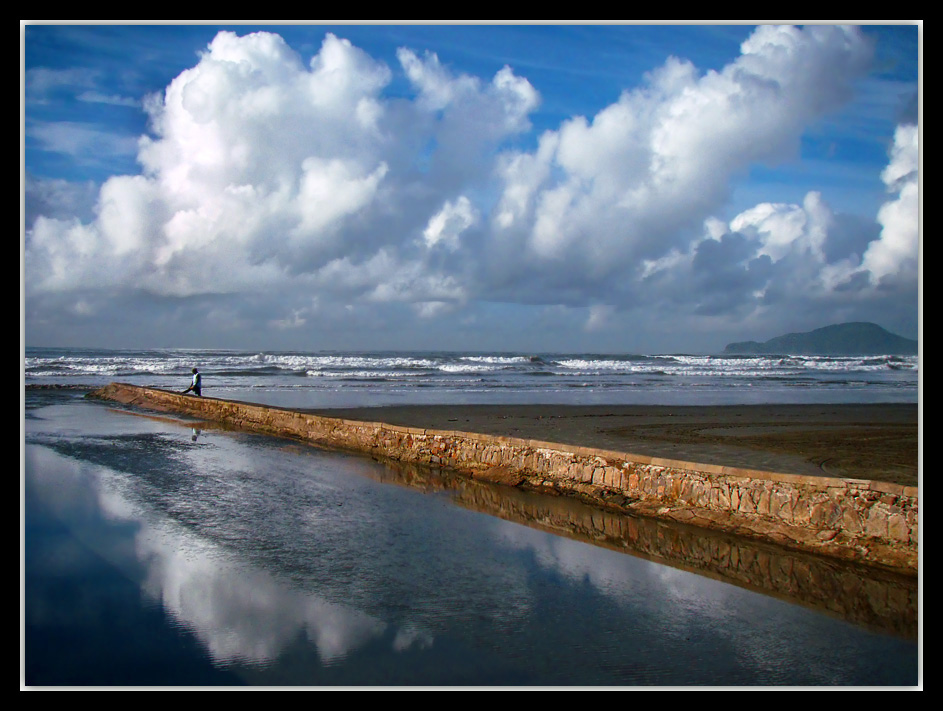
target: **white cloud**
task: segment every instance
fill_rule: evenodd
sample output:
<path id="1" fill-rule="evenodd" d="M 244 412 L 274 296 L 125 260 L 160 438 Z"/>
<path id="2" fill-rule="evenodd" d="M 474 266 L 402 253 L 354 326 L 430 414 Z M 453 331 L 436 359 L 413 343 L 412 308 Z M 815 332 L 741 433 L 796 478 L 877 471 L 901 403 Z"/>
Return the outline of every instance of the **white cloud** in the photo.
<path id="1" fill-rule="evenodd" d="M 363 175 L 354 172 L 354 166 L 338 159 L 326 160 L 310 156 L 302 162 L 302 173 L 297 199 L 300 221 L 294 230 L 294 236 L 302 238 L 312 235 L 318 235 L 348 216 L 356 214 L 372 202 L 376 195 L 379 184 L 388 171 L 387 163 L 380 163 L 372 173 Z"/>
<path id="2" fill-rule="evenodd" d="M 455 202 L 447 201 L 439 212 L 432 217 L 423 232 L 424 243 L 431 248 L 440 244 L 453 251 L 458 248 L 461 234 L 478 221 L 478 214 L 467 197 L 462 195 Z"/>
<path id="3" fill-rule="evenodd" d="M 137 149 L 137 139 L 130 136 L 117 135 L 94 125 L 71 122 L 48 122 L 32 121 L 26 127 L 26 137 L 35 140 L 39 149 L 46 151 L 65 154 L 75 159 L 92 163 L 101 162 L 106 158 L 132 156 Z"/>
<path id="4" fill-rule="evenodd" d="M 108 95 L 97 91 L 85 91 L 78 95 L 78 99 L 83 102 L 90 103 L 99 103 L 116 106 L 122 106 L 136 108 L 140 108 L 142 103 L 139 99 L 113 94 Z"/>
<path id="5" fill-rule="evenodd" d="M 145 170 L 141 176 L 112 177 L 101 187 L 95 220 L 85 224 L 47 220 L 29 225 L 27 263 L 34 289 L 52 290 L 101 285 L 99 270 L 109 274 L 106 284 L 144 288 L 155 294 L 183 296 L 285 287 L 292 280 L 305 287 L 338 258 L 360 265 L 388 259 L 400 272 L 372 273 L 377 281 L 362 284 L 362 295 L 371 299 L 404 298 L 416 283 L 439 286 L 419 288 L 418 293 L 458 293 L 454 275 L 417 274 L 421 264 L 409 261 L 415 234 L 422 233 L 427 245 L 442 244 L 454 250 L 462 233 L 478 221 L 478 210 L 465 195 L 449 196 L 448 185 L 464 185 L 470 172 L 480 176 L 482 166 L 465 165 L 460 157 L 470 150 L 487 160 L 504 137 L 527 128 L 526 114 L 537 102 L 535 90 L 505 67 L 488 84 L 467 76 L 452 77 L 433 56 L 422 61 L 406 49 L 399 54 L 420 94 L 414 103 L 390 102 L 380 95 L 392 77 L 389 69 L 346 41 L 329 34 L 308 68 L 277 34 L 257 33 L 242 37 L 221 31 L 207 48 L 197 65 L 180 73 L 161 95 L 146 100 L 152 134 L 141 139 L 138 157 Z M 402 156 L 403 147 L 416 125 L 435 138 L 448 179 L 418 187 L 409 166 L 419 158 Z M 432 107 L 443 115 L 429 117 Z"/>
<path id="6" fill-rule="evenodd" d="M 419 90 L 419 103 L 425 109 L 431 111 L 440 111 L 454 101 L 456 97 L 466 93 L 475 94 L 479 89 L 479 82 L 475 77 L 462 76 L 455 80 L 441 64 L 436 54 L 427 52 L 422 60 L 414 51 L 401 47 L 397 52 L 397 56 L 408 78 Z"/>
<path id="7" fill-rule="evenodd" d="M 747 210 L 736 216 L 730 223 L 730 231 L 750 234 L 760 244 L 755 255 L 767 255 L 775 262 L 794 252 L 803 252 L 818 260 L 824 259 L 823 246 L 831 219 L 831 210 L 823 204 L 821 194 L 811 191 L 801 205 L 763 203 Z"/>
<path id="8" fill-rule="evenodd" d="M 857 30 L 837 27 L 760 27 L 743 46 L 743 56 L 720 71 L 700 75 L 691 64 L 674 58 L 649 75 L 647 86 L 623 93 L 618 102 L 600 111 L 591 121 L 579 116 L 564 123 L 552 139 L 545 136 L 537 153 L 509 161 L 503 169 L 505 184 L 499 215 L 500 227 L 516 232 L 535 258 L 562 261 L 570 271 L 592 280 L 608 273 L 629 269 L 641 259 L 657 259 L 690 238 L 690 232 L 724 203 L 731 179 L 757 161 L 775 161 L 794 152 L 804 126 L 838 104 L 865 67 L 871 51 Z"/>
<path id="9" fill-rule="evenodd" d="M 918 131 L 915 125 L 903 125 L 898 128 L 895 134 L 890 163 L 881 176 L 891 193 L 896 193 L 896 198 L 884 204 L 879 211 L 877 218 L 882 227 L 880 239 L 871 244 L 863 257 L 862 266 L 870 272 L 873 281 L 877 282 L 887 277 L 902 277 L 906 279 L 915 279 L 917 265 L 919 229 L 918 142 Z"/>
<path id="10" fill-rule="evenodd" d="M 880 210 L 881 237 L 862 254 L 839 250 L 826 192 L 809 191 L 802 205 L 765 201 L 728 221 L 720 220 L 733 180 L 758 162 L 771 163 L 793 156 L 805 129 L 846 97 L 868 62 L 871 47 L 854 28 L 766 26 L 755 30 L 734 62 L 703 74 L 690 63 L 673 57 L 592 117 L 572 116 L 524 150 L 511 142 L 527 133 L 541 97 L 529 81 L 505 66 L 488 80 L 455 72 L 434 55 L 401 48 L 396 58 L 415 95 L 388 97 L 394 70 L 332 34 L 307 64 L 279 35 L 219 33 L 192 67 L 181 72 L 161 94 L 146 98 L 150 133 L 135 144 L 141 175 L 112 177 L 101 186 L 93 211 L 54 209 L 38 188 L 27 191 L 26 288 L 30 297 L 120 292 L 189 299 L 252 294 L 256 309 L 273 308 L 263 319 L 246 309 L 214 303 L 214 309 L 283 330 L 311 329 L 334 304 L 407 304 L 421 317 L 435 317 L 480 298 L 535 306 L 561 304 L 586 310 L 585 330 L 602 331 L 635 307 L 682 309 L 692 304 L 704 314 L 743 313 L 794 289 L 825 296 L 865 267 L 876 281 L 910 270 L 916 259 L 916 130 L 900 129 L 884 180 L 895 196 Z M 76 125 L 31 123 L 27 133 L 48 148 L 76 153 L 116 148 Z M 81 77 L 36 73 L 30 76 L 36 98 Z"/>
<path id="11" fill-rule="evenodd" d="M 884 309 L 894 309 L 883 301 L 891 284 L 909 309 L 915 294 L 918 251 L 916 129 L 904 125 L 897 130 L 890 161 L 882 176 L 895 198 L 882 205 L 876 217 L 883 229 L 874 240 L 848 239 L 847 229 L 860 229 L 860 222 L 835 213 L 818 192 L 808 192 L 802 204 L 761 203 L 739 213 L 727 224 L 713 217 L 705 221 L 703 237 L 690 242 L 687 248 L 675 248 L 659 258 L 642 261 L 642 278 L 653 301 L 688 304 L 701 316 L 725 317 L 734 321 L 768 318 L 771 307 L 779 306 L 796 317 L 807 311 L 814 323 L 821 321 L 823 309 L 836 308 L 843 316 L 833 318 L 863 319 Z"/>
<path id="12" fill-rule="evenodd" d="M 75 183 L 60 179 L 39 179 L 27 173 L 24 180 L 25 206 L 27 211 L 25 215 L 25 224 L 31 226 L 39 215 L 54 218 L 64 219 L 77 218 L 87 222 L 93 216 L 92 210 L 97 198 L 98 187 L 91 181 Z"/>
<path id="13" fill-rule="evenodd" d="M 93 87 L 96 83 L 97 77 L 93 71 L 81 68 L 61 69 L 53 69 L 45 67 L 33 67 L 25 72 L 24 82 L 27 100 L 31 102 L 44 103 L 48 101 L 50 94 L 62 90 L 72 90 L 76 88 Z"/>

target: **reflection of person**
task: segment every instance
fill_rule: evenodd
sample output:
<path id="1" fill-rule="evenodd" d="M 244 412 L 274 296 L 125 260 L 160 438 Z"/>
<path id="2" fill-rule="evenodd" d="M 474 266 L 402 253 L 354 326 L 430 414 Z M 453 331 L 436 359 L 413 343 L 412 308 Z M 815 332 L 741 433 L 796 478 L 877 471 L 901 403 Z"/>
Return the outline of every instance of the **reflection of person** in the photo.
<path id="1" fill-rule="evenodd" d="M 197 368 L 193 368 L 192 371 L 193 375 L 191 385 L 182 393 L 185 394 L 192 391 L 196 396 L 201 396 L 201 391 L 202 385 L 201 376 Z"/>

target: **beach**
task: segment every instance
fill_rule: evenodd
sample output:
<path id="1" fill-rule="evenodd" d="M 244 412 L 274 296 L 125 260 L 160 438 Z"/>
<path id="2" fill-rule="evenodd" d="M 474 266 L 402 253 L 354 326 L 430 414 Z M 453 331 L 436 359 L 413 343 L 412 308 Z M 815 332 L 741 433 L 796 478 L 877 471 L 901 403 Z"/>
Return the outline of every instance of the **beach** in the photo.
<path id="1" fill-rule="evenodd" d="M 918 486 L 918 408 L 916 404 L 890 403 L 884 404 L 661 406 L 635 405 L 423 405 L 311 409 L 305 410 L 320 415 L 430 429 L 462 431 L 590 447 L 677 460 L 796 474 L 868 479 Z"/>

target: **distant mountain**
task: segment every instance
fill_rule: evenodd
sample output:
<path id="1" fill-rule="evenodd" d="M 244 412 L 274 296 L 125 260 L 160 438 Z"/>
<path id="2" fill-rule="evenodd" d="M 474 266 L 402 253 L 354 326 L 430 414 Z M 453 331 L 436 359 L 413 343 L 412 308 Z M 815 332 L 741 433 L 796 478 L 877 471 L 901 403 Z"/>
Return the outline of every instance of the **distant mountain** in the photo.
<path id="1" fill-rule="evenodd" d="M 749 341 L 727 344 L 723 354 L 841 355 L 917 355 L 917 341 L 905 338 L 891 333 L 876 324 L 864 322 L 853 322 L 824 327 L 809 332 L 788 334 L 771 339 L 763 343 Z"/>

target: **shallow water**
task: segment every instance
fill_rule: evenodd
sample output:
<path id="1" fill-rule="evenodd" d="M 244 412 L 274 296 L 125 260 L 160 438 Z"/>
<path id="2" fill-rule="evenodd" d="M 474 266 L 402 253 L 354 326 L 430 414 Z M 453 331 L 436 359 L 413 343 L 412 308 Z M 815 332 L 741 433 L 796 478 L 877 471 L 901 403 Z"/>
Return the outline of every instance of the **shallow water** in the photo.
<path id="1" fill-rule="evenodd" d="M 84 399 L 77 392 L 27 392 L 25 463 L 25 682 L 29 685 L 542 685 L 912 685 L 918 682 L 918 646 L 913 619 L 875 631 L 874 624 L 774 592 L 762 594 L 755 583 L 732 585 L 716 570 L 700 576 L 682 562 L 664 565 L 661 552 L 627 554 L 599 532 L 580 537 L 565 520 L 591 522 L 600 514 L 564 501 L 550 509 L 544 500 L 428 470 L 402 468 L 271 438 L 220 430 L 197 430 L 177 419 L 144 417 Z M 877 583 L 861 581 L 871 598 Z M 664 528 L 651 539 L 671 539 Z"/>

